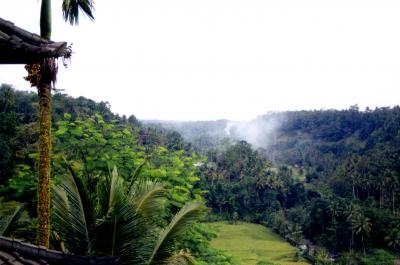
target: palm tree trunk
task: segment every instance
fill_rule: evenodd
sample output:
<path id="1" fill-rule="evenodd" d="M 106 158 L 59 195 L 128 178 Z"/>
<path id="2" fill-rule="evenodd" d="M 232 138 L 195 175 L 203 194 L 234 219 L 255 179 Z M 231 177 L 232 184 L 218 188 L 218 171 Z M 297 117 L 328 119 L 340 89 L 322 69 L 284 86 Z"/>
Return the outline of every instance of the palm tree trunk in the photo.
<path id="1" fill-rule="evenodd" d="M 41 62 L 37 87 L 38 88 L 39 106 L 39 170 L 38 193 L 38 208 L 37 243 L 42 246 L 49 247 L 50 229 L 50 203 L 51 199 L 50 194 L 50 180 L 51 158 L 51 84 L 52 78 L 51 67 L 51 59 L 45 59 Z M 48 39 L 51 39 L 51 0 L 42 0 L 41 5 L 40 23 L 41 37 Z"/>
<path id="2" fill-rule="evenodd" d="M 363 253 L 365 257 L 366 255 L 366 251 L 365 247 L 364 238 L 362 234 L 361 236 L 363 248 Z"/>
<path id="3" fill-rule="evenodd" d="M 40 21 L 40 25 L 41 37 L 50 40 L 51 38 L 51 31 L 52 33 L 51 26 L 51 0 L 42 0 L 41 5 Z"/>
<path id="4" fill-rule="evenodd" d="M 41 83 L 38 88 L 39 104 L 39 122 L 40 126 L 39 131 L 39 170 L 38 193 L 38 223 L 37 240 L 39 245 L 47 247 L 49 246 L 50 229 L 50 165 L 51 161 L 50 157 L 51 151 L 51 88 L 50 84 Z"/>
<path id="5" fill-rule="evenodd" d="M 392 194 L 392 212 L 395 213 L 395 192 L 393 189 Z"/>
<path id="6" fill-rule="evenodd" d="M 351 232 L 350 247 L 350 253 L 353 254 L 354 237 L 354 230 L 353 225 L 352 223 Z"/>

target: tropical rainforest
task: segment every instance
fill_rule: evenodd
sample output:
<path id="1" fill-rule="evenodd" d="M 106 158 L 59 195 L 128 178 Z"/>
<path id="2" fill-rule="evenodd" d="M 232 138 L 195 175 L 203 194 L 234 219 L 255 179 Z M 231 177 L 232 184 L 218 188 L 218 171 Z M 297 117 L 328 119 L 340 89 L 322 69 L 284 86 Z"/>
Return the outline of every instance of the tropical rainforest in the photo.
<path id="1" fill-rule="evenodd" d="M 229 223 L 229 230 L 239 224 L 254 223 L 270 229 L 297 249 L 293 256 L 294 261 L 316 264 L 393 264 L 400 254 L 400 106 L 360 110 L 356 105 L 344 110 L 327 110 L 271 112 L 244 124 L 226 120 L 189 122 L 140 121 L 133 115 L 126 117 L 113 114 L 107 102 L 98 102 L 82 97 L 74 98 L 55 90 L 52 97 L 51 227 L 50 248 L 81 255 L 118 256 L 121 264 L 240 264 L 240 257 L 218 248 L 212 242 L 218 237 L 219 231 L 216 222 Z M 15 90 L 11 85 L 2 84 L 0 90 L 0 235 L 19 238 L 34 243 L 36 239 L 38 168 L 38 99 L 35 93 Z M 266 259 L 256 264 L 275 264 Z"/>

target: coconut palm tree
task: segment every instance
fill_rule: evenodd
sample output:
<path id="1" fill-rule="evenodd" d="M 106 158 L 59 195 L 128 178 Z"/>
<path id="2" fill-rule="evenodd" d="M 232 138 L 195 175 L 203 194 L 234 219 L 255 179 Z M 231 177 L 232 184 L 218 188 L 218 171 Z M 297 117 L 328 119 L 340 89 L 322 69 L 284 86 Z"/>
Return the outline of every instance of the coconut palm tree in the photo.
<path id="1" fill-rule="evenodd" d="M 57 69 L 57 63 L 55 58 L 46 58 L 36 64 L 28 65 L 26 67 L 28 74 L 27 80 L 31 82 L 31 85 L 37 87 L 39 100 L 39 169 L 38 192 L 38 221 L 37 244 L 47 247 L 49 246 L 50 226 L 50 179 L 51 147 L 51 85 L 56 81 Z M 80 10 L 90 18 L 93 19 L 93 4 L 92 0 L 64 0 L 62 4 L 64 19 L 72 24 L 78 24 Z M 40 23 L 40 33 L 41 37 L 50 40 L 52 32 L 51 7 L 51 0 L 41 0 Z"/>
<path id="2" fill-rule="evenodd" d="M 387 235 L 385 236 L 385 240 L 389 247 L 394 248 L 392 249 L 398 250 L 400 247 L 400 229 L 396 228 L 391 228 L 388 232 L 387 230 Z"/>
<path id="3" fill-rule="evenodd" d="M 361 207 L 357 204 L 353 202 L 350 202 L 350 203 L 345 210 L 344 213 L 346 217 L 346 221 L 349 223 L 351 232 L 351 236 L 350 240 L 349 251 L 352 255 L 353 253 L 354 241 L 355 227 L 354 225 L 355 221 L 360 214 L 361 212 Z"/>
<path id="4" fill-rule="evenodd" d="M 387 182 L 387 188 L 389 192 L 390 190 L 391 195 L 392 213 L 395 213 L 396 209 L 395 207 L 395 203 L 396 193 L 397 193 L 400 181 L 400 178 L 397 172 L 391 171 L 387 176 L 388 181 Z"/>
<path id="5" fill-rule="evenodd" d="M 54 228 L 55 238 L 60 238 L 59 242 L 64 251 L 72 252 L 76 254 L 87 255 L 111 255 L 120 257 L 120 264 L 141 264 L 145 265 L 162 264 L 193 264 L 194 260 L 189 254 L 174 248 L 174 242 L 190 224 L 199 219 L 204 213 L 206 209 L 201 203 L 193 203 L 185 205 L 172 219 L 166 227 L 162 228 L 160 218 L 163 208 L 166 192 L 159 183 L 153 183 L 141 178 L 136 178 L 130 183 L 119 177 L 115 168 L 110 175 L 100 179 L 96 186 L 97 194 L 88 194 L 88 181 L 83 177 L 79 177 L 70 170 L 72 174 L 68 174 L 60 180 L 60 184 L 54 188 L 53 199 Z"/>
<path id="6" fill-rule="evenodd" d="M 361 239 L 363 247 L 363 251 L 365 257 L 366 254 L 366 250 L 364 240 L 364 236 L 368 236 L 368 235 L 371 231 L 371 223 L 369 218 L 364 215 L 365 214 L 359 213 L 361 214 L 356 215 L 353 221 L 354 230 L 356 235 L 361 235 Z"/>

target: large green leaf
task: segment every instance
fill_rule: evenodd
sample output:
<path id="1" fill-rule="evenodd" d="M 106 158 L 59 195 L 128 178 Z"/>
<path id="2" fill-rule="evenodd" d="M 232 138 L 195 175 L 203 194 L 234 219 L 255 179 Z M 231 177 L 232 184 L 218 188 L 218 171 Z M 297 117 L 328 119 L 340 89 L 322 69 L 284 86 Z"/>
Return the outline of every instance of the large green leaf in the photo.
<path id="1" fill-rule="evenodd" d="M 161 264 L 166 262 L 169 257 L 171 257 L 173 249 L 173 243 L 176 238 L 180 235 L 187 229 L 189 225 L 203 217 L 207 210 L 207 208 L 201 203 L 189 203 L 184 206 L 174 217 L 169 224 L 160 234 L 157 241 L 152 253 L 148 261 L 148 264 Z"/>

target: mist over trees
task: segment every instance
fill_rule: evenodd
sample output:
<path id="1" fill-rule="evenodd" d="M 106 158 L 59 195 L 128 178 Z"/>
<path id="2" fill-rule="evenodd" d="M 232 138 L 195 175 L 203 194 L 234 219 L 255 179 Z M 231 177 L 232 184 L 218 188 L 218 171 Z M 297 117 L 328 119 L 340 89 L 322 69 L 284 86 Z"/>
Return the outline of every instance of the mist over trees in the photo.
<path id="1" fill-rule="evenodd" d="M 368 264 L 367 253 L 376 253 L 374 249 L 384 249 L 398 254 L 400 243 L 399 217 L 400 169 L 400 107 L 385 107 L 360 111 L 356 105 L 344 110 L 294 111 L 271 113 L 259 117 L 252 121 L 242 123 L 226 121 L 195 122 L 181 123 L 177 126 L 173 123 L 159 125 L 178 130 L 198 150 L 207 154 L 208 162 L 202 168 L 202 184 L 210 192 L 206 194 L 207 201 L 217 215 L 230 219 L 239 219 L 266 224 L 294 244 L 307 244 L 307 239 L 317 246 L 326 248 L 333 255 L 340 253 L 339 264 Z M 216 130 L 201 135 L 203 124 L 206 128 Z M 256 144 L 251 145 L 243 140 Z"/>
<path id="2" fill-rule="evenodd" d="M 81 212 L 90 219 L 87 227 L 79 226 L 89 236 L 80 243 L 83 248 L 76 248 L 70 227 L 61 225 L 67 220 L 58 217 L 73 216 L 77 212 L 63 212 L 61 207 L 55 211 L 59 215 L 53 220 L 60 237 L 51 240 L 52 247 L 59 249 L 64 246 L 82 254 L 89 254 L 88 238 L 100 238 L 95 224 L 101 220 L 106 228 L 115 224 L 117 228 L 133 225 L 127 222 L 128 213 L 122 205 L 129 205 L 133 209 L 138 206 L 131 201 L 150 192 L 155 196 L 143 210 L 153 218 L 142 231 L 147 231 L 142 245 L 132 245 L 132 253 L 140 253 L 148 260 L 155 256 L 150 253 L 161 237 L 160 230 L 167 231 L 171 221 L 189 208 L 187 204 L 203 202 L 211 209 L 201 225 L 191 222 L 166 244 L 169 254 L 180 254 L 182 258 L 196 259 L 197 264 L 238 264 L 232 256 L 210 246 L 210 241 L 218 235 L 206 222 L 224 219 L 232 223 L 243 221 L 257 223 L 269 227 L 299 249 L 298 257 L 302 255 L 319 264 L 367 264 L 391 264 L 400 251 L 400 107 L 361 110 L 356 107 L 340 110 L 296 111 L 269 113 L 249 122 L 235 122 L 226 120 L 193 122 L 139 121 L 135 116 L 119 116 L 112 113 L 107 102 L 97 102 L 81 97 L 75 99 L 57 91 L 52 96 L 53 171 L 58 197 L 55 206 L 74 202 L 65 198 L 79 198 L 82 202 Z M 0 229 L 4 235 L 35 241 L 37 177 L 37 143 L 38 139 L 37 112 L 38 102 L 35 93 L 16 91 L 11 86 L 2 84 L 0 88 L 0 212 Z M 106 193 L 116 186 L 123 193 L 114 197 L 119 213 L 107 208 Z M 130 261 L 128 253 L 99 244 L 94 253 L 108 254 L 115 250 Z M 4 222 L 10 212 L 19 214 L 16 222 Z M 109 216 L 119 217 L 119 223 L 113 223 Z M 133 220 L 141 220 L 142 216 L 135 216 Z M 76 185 L 78 193 L 71 192 Z"/>

